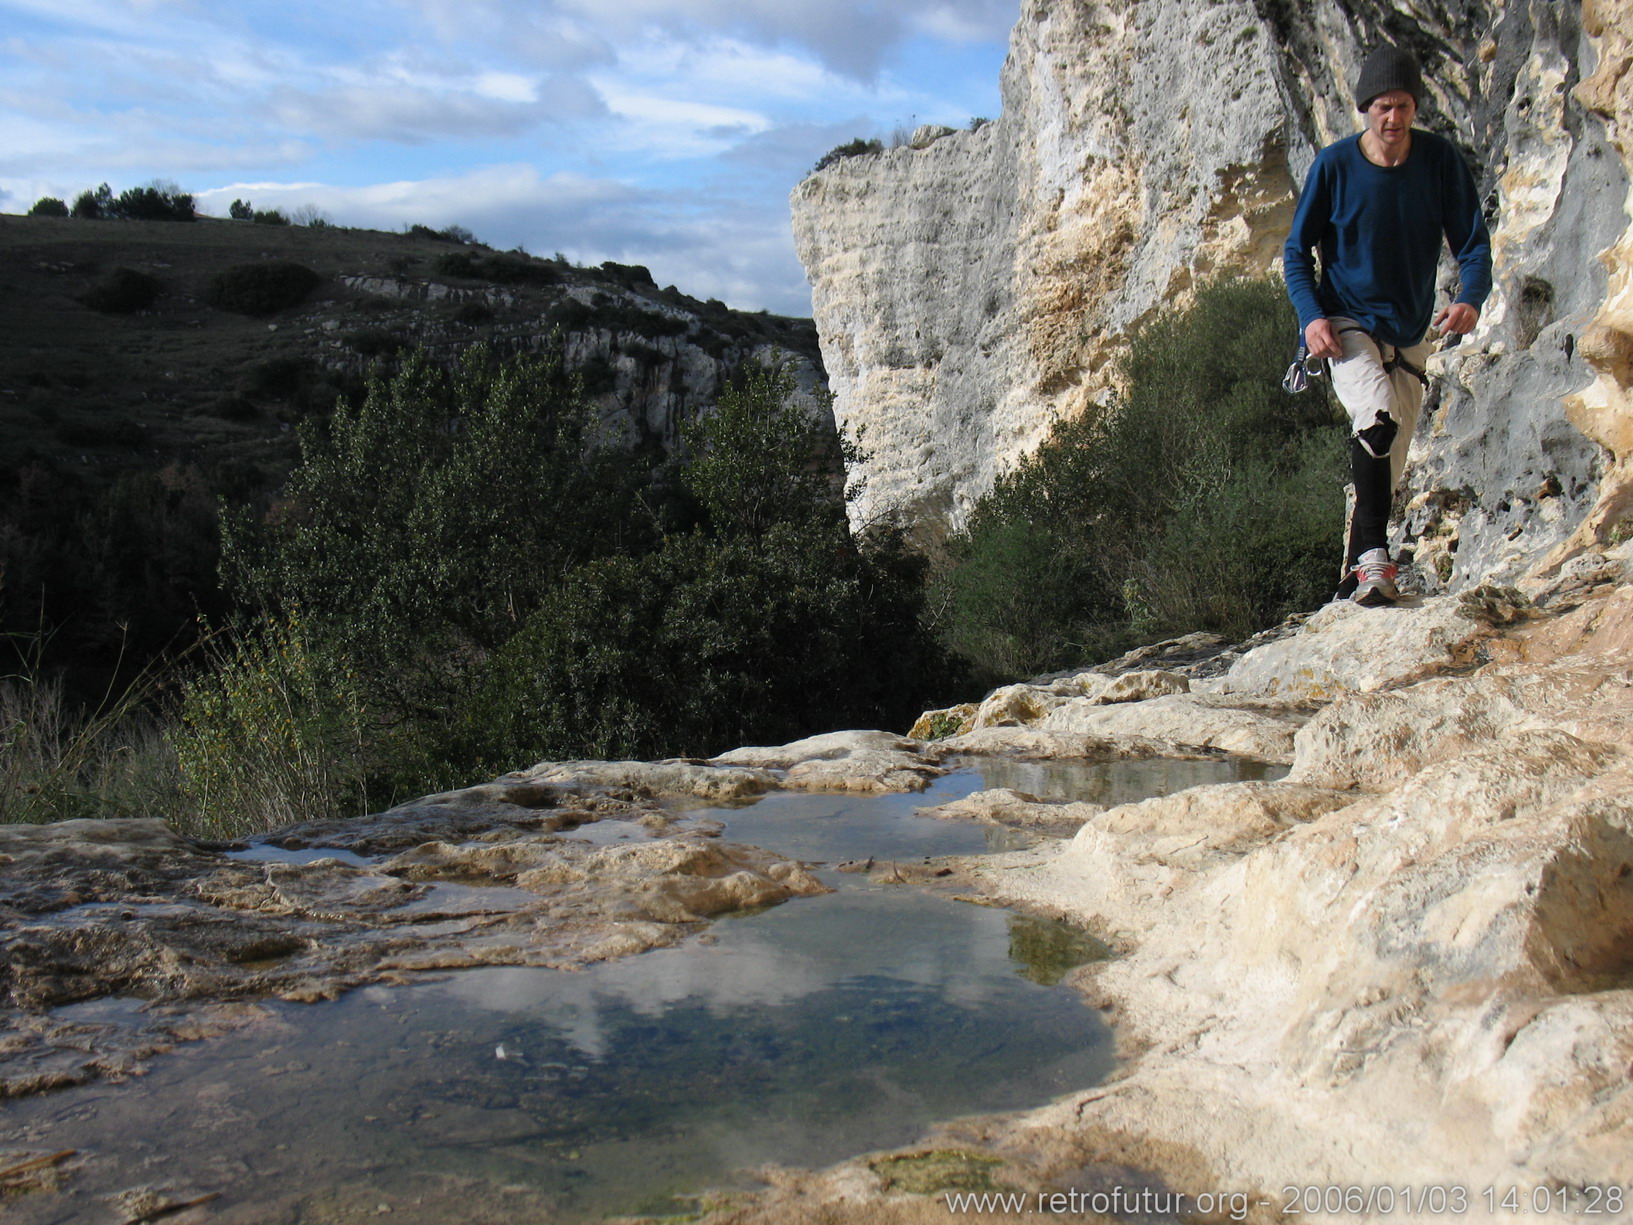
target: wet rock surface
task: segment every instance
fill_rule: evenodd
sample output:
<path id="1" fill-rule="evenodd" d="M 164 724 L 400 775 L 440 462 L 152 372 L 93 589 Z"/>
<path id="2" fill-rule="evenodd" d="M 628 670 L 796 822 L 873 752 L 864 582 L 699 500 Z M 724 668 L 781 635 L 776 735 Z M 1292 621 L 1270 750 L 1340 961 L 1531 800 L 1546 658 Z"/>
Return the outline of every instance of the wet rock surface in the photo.
<path id="1" fill-rule="evenodd" d="M 256 1000 L 316 1001 L 370 982 L 402 982 L 419 973 L 485 965 L 579 966 L 674 943 L 716 915 L 826 890 L 799 865 L 754 848 L 720 842 L 709 829 L 676 828 L 674 815 L 633 792 L 503 781 L 419 801 L 366 819 L 294 825 L 252 846 L 203 843 L 178 836 L 158 820 L 77 821 L 42 827 L 0 827 L 0 997 L 5 1004 L 0 1040 L 0 1097 L 140 1072 L 144 1061 L 172 1046 L 253 1019 Z M 82 1024 L 68 1006 L 114 997 L 134 1002 L 121 1018 Z"/>
<path id="2" fill-rule="evenodd" d="M 1007 688 L 953 712 L 992 723 L 933 743 L 879 732 L 840 733 L 698 761 L 546 764 L 359 820 L 291 826 L 251 848 L 190 842 L 151 820 L 0 830 L 7 1028 L 0 1038 L 0 1084 L 9 1095 L 136 1073 L 168 1047 L 260 1020 L 268 999 L 305 1000 L 472 966 L 578 966 L 676 942 L 713 916 L 823 889 L 799 864 L 718 839 L 719 824 L 687 816 L 700 805 L 747 802 L 769 791 L 913 792 L 972 752 L 1089 763 L 1185 748 L 1192 760 L 1219 755 L 1220 726 L 1252 728 L 1292 770 L 1285 778 L 1191 786 L 1139 802 L 1093 804 L 1000 785 L 918 812 L 924 819 L 973 819 L 1019 831 L 1025 849 L 919 863 L 874 859 L 837 865 L 884 886 L 949 890 L 1094 933 L 1119 956 L 1075 972 L 1077 987 L 1116 1021 L 1127 1065 L 1114 1080 L 1021 1115 L 951 1124 L 909 1153 L 861 1158 L 824 1171 L 770 1171 L 771 1190 L 701 1201 L 707 1221 L 918 1220 L 946 1212 L 941 1184 L 913 1191 L 899 1171 L 950 1168 L 1034 1193 L 1089 1186 L 1127 1168 L 1131 1185 L 1269 1193 L 1291 1181 L 1562 1185 L 1633 1179 L 1633 684 L 1633 593 L 1583 566 L 1476 604 L 1526 615 L 1466 617 L 1469 601 L 1441 596 L 1395 610 L 1329 611 L 1235 653 L 1234 676 L 1261 686 L 1217 693 L 1182 665 L 1080 673 Z M 20 1173 L 46 1189 L 71 1161 Z M 1455 633 L 1474 634 L 1474 656 L 1445 648 Z M 1336 632 L 1366 665 L 1343 665 Z M 108 1011 L 110 996 L 142 1004 Z M 1286 683 L 1320 673 L 1320 687 Z"/>
<path id="3" fill-rule="evenodd" d="M 988 788 L 919 815 L 974 819 L 1051 834 L 1027 848 L 942 863 L 965 895 L 1068 921 L 1099 936 L 1119 955 L 1075 971 L 1076 986 L 1116 1021 L 1126 1065 L 1113 1079 L 1026 1114 L 951 1122 L 915 1146 L 818 1170 L 767 1170 L 768 1190 L 703 1203 L 710 1223 L 929 1221 L 946 1217 L 950 1192 L 1022 1192 L 1029 1211 L 990 1219 L 1036 1220 L 1037 1197 L 1120 1186 L 1195 1207 L 1198 1195 L 1228 1189 L 1247 1207 L 1291 1184 L 1465 1187 L 1471 1219 L 1486 1219 L 1482 1187 L 1628 1186 L 1633 1180 L 1633 648 L 1633 588 L 1615 585 L 1591 562 L 1470 601 L 1444 596 L 1362 617 L 1339 607 L 1239 648 L 1208 648 L 1235 669 L 1232 693 L 1161 693 L 1125 706 L 1146 730 L 1165 725 L 1169 743 L 1199 743 L 1217 708 L 1251 711 L 1290 727 L 1292 772 L 1282 779 L 1197 786 L 1112 807 L 1044 801 L 1018 788 Z M 1091 704 L 1075 672 L 1013 687 L 920 721 L 947 730 L 987 712 L 993 723 L 925 745 L 926 754 L 979 748 L 1019 758 L 1137 755 L 1133 736 L 1050 730 L 1058 711 L 1119 711 L 1121 704 Z"/>

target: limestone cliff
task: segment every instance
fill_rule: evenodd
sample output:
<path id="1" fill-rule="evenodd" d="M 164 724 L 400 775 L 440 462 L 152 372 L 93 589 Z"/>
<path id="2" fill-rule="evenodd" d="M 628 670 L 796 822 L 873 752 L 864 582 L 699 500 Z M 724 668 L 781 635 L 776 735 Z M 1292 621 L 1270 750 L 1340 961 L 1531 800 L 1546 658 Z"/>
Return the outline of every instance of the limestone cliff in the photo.
<path id="1" fill-rule="evenodd" d="M 814 287 L 815 313 L 841 425 L 864 434 L 868 488 L 856 511 L 865 519 L 898 514 L 936 531 L 956 526 L 997 474 L 1038 443 L 1054 420 L 1104 401 L 1130 324 L 1220 271 L 1263 272 L 1276 266 L 1298 185 L 1319 147 L 1358 128 L 1347 85 L 1367 48 L 1386 37 L 1412 47 L 1431 81 L 1419 124 L 1452 135 L 1477 168 L 1493 222 L 1498 285 L 1475 335 L 1434 360 L 1439 378 L 1415 449 L 1401 533 L 1416 549 L 1431 590 L 1514 576 L 1618 532 L 1628 497 L 1626 395 L 1633 373 L 1627 314 L 1628 174 L 1625 12 L 1617 5 L 1279 0 L 1024 0 L 1003 76 L 1004 115 L 988 126 L 830 165 L 798 185 L 792 199 L 796 240 Z"/>

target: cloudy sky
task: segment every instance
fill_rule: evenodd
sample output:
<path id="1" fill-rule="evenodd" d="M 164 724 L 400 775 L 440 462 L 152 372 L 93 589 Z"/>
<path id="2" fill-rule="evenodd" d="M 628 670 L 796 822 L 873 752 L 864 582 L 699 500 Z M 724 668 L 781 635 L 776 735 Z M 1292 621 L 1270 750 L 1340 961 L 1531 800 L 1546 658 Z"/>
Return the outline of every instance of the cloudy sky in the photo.
<path id="1" fill-rule="evenodd" d="M 998 73 L 1020 0 L 348 0 L 0 0 L 0 212 L 24 212 L 43 194 L 67 199 L 106 180 L 115 191 L 164 179 L 196 194 L 202 211 L 223 216 L 234 197 L 286 211 L 313 204 L 336 223 L 398 230 L 410 223 L 463 225 L 492 246 L 649 265 L 658 282 L 742 308 L 809 314 L 809 294 L 788 233 L 787 193 L 825 151 L 842 142 L 931 121 L 956 126 L 999 113 Z"/>

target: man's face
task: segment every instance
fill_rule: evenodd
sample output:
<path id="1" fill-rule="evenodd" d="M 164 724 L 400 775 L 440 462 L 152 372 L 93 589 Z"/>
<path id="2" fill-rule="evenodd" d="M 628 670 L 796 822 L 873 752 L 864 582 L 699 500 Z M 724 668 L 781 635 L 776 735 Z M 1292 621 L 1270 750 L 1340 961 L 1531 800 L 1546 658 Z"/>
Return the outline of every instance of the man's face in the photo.
<path id="1" fill-rule="evenodd" d="M 1394 151 L 1406 147 L 1417 107 L 1413 95 L 1404 90 L 1394 90 L 1375 96 L 1368 105 L 1366 119 L 1368 130 L 1385 151 Z"/>

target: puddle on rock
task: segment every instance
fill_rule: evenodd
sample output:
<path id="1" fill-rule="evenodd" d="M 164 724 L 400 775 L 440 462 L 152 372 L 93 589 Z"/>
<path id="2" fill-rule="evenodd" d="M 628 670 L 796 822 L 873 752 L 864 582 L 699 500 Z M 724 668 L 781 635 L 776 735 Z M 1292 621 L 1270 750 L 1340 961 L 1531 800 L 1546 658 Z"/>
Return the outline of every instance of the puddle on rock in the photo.
<path id="1" fill-rule="evenodd" d="M 930 1123 L 968 1113 L 1021 1109 L 1100 1081 L 1112 1067 L 1110 1032 L 1060 977 L 1101 950 L 1075 929 L 831 870 L 822 874 L 837 892 L 714 923 L 698 940 L 574 972 L 512 967 L 466 969 L 408 987 L 369 987 L 320 1005 L 266 1003 L 252 1028 L 181 1048 L 126 1085 L 99 1083 L 8 1103 L 0 1127 L 0 1151 L 76 1151 L 59 1189 L 7 1201 L 7 1219 L 21 1225 L 107 1219 L 116 1193 L 145 1186 L 178 1202 L 214 1192 L 209 1220 L 277 1224 L 390 1212 L 400 1222 L 586 1221 L 608 1214 L 672 1209 L 675 1197 L 730 1183 L 764 1162 L 818 1167 L 862 1151 L 914 1142 Z M 999 784 L 1039 793 L 1057 782 L 1051 767 L 1024 784 L 970 771 L 940 779 L 929 792 L 906 796 L 772 795 L 751 806 L 713 811 L 731 837 L 814 862 L 978 852 L 1017 836 L 984 824 L 913 817 L 913 810 Z M 83 1022 L 126 1002 L 84 1006 Z"/>

